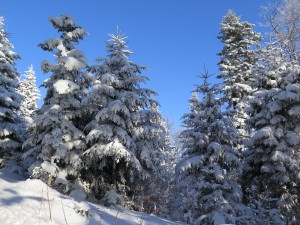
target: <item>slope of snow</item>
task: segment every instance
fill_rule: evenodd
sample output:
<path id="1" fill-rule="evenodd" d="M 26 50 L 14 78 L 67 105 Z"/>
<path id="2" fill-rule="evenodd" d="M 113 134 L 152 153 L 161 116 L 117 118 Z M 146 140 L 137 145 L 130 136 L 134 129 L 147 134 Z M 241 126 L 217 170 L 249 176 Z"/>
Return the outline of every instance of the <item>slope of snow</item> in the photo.
<path id="1" fill-rule="evenodd" d="M 42 182 L 40 180 L 32 179 L 25 180 L 25 179 L 4 169 L 0 169 L 0 217 L 1 225 L 42 225 L 46 224 L 55 225 L 137 225 L 178 225 L 178 223 L 165 220 L 152 215 L 148 215 L 143 213 L 114 208 L 110 208 L 86 202 L 78 202 L 71 198 L 63 195 L 52 189 Z"/>

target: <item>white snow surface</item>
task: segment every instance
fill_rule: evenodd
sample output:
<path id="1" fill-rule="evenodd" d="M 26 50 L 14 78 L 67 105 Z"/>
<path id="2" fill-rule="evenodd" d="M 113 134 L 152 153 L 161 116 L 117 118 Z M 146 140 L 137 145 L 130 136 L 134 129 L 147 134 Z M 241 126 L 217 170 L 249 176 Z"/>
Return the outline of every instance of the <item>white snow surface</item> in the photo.
<path id="1" fill-rule="evenodd" d="M 59 80 L 53 84 L 54 88 L 55 89 L 57 93 L 62 94 L 66 94 L 74 92 L 74 91 L 79 89 L 79 86 L 73 82 L 68 80 Z"/>
<path id="2" fill-rule="evenodd" d="M 5 169 L 0 169 L 0 220 L 1 225 L 88 225 L 112 225 L 137 225 L 141 224 L 146 225 L 178 225 L 179 223 L 173 222 L 140 212 L 136 212 L 117 208 L 109 208 L 87 202 L 79 202 L 67 196 L 61 194 L 37 179 L 29 179 L 27 180 Z"/>

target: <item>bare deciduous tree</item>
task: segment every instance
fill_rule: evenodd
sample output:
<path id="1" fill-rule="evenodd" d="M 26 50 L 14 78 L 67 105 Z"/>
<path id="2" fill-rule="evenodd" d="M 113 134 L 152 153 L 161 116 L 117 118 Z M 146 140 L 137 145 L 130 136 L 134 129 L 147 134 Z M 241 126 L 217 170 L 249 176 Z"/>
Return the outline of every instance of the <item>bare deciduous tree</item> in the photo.
<path id="1" fill-rule="evenodd" d="M 271 41 L 277 41 L 279 45 L 290 58 L 290 60 L 297 60 L 300 64 L 300 0 L 283 0 L 279 2 L 271 4 L 271 3 L 261 8 L 263 9 L 262 16 L 267 22 L 263 25 L 270 29 L 269 33 Z"/>

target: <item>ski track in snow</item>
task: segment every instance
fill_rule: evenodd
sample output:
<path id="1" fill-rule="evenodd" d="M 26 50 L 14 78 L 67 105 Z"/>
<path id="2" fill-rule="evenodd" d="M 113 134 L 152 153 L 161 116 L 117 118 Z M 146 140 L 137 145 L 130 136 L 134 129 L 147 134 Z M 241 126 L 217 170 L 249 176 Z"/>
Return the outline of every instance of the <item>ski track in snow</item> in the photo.
<path id="1" fill-rule="evenodd" d="M 173 222 L 140 212 L 136 212 L 122 209 L 110 208 L 86 202 L 78 202 L 70 197 L 61 194 L 39 180 L 33 179 L 24 180 L 24 178 L 4 169 L 0 169 L 0 224 L 3 225 L 84 225 L 175 225 L 180 223 Z M 83 216 L 81 212 L 84 214 L 88 210 L 88 216 Z"/>

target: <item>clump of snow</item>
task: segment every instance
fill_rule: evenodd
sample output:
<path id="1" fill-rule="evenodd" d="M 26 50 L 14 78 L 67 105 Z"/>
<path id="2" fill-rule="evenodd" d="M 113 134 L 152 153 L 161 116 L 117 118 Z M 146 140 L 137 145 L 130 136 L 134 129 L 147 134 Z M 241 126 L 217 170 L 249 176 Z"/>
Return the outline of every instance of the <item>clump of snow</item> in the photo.
<path id="1" fill-rule="evenodd" d="M 182 172 L 192 168 L 195 167 L 199 166 L 200 162 L 202 162 L 203 158 L 202 156 L 195 156 L 191 158 L 190 158 L 180 161 L 176 167 L 176 169 L 178 172 Z"/>
<path id="2" fill-rule="evenodd" d="M 85 217 L 86 217 L 90 214 L 89 213 L 90 208 L 86 202 L 82 202 L 78 203 L 74 203 L 74 208 L 73 208 L 77 214 L 79 214 Z"/>
<path id="3" fill-rule="evenodd" d="M 78 90 L 81 88 L 78 85 L 71 81 L 67 80 L 59 80 L 53 84 L 55 91 L 60 94 L 65 94 L 72 93 L 76 90 Z"/>
<path id="4" fill-rule="evenodd" d="M 74 70 L 75 71 L 85 68 L 87 66 L 82 62 L 81 62 L 75 58 L 71 57 L 62 57 L 58 60 L 63 63 L 67 70 L 70 71 Z"/>
<path id="5" fill-rule="evenodd" d="M 115 190 L 113 189 L 111 190 L 105 194 L 104 199 L 105 205 L 110 206 L 119 205 L 122 201 L 122 200 Z"/>

